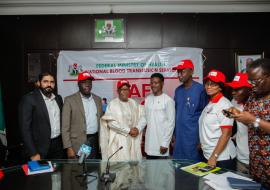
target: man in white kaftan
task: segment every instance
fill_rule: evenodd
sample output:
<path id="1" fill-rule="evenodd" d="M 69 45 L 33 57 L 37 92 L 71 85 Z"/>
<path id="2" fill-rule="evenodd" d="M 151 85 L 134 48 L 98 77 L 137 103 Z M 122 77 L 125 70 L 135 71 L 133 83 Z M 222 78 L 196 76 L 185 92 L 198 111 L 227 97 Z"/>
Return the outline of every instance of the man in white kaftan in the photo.
<path id="1" fill-rule="evenodd" d="M 138 160 L 142 160 L 141 147 L 141 139 L 142 133 L 139 133 L 137 127 L 140 117 L 144 114 L 143 107 L 134 100 L 128 97 L 130 86 L 129 81 L 118 81 L 117 86 L 119 97 L 112 100 L 108 105 L 105 114 L 101 119 L 100 138 L 100 144 L 102 156 L 102 159 L 105 160 L 111 155 L 119 148 L 122 146 L 123 148 L 112 157 L 111 160 L 119 161 Z"/>
<path id="2" fill-rule="evenodd" d="M 172 137 L 173 132 L 175 125 L 175 105 L 174 100 L 162 91 L 164 83 L 164 78 L 162 74 L 158 73 L 151 74 L 151 88 L 152 92 L 145 100 L 145 117 L 141 117 L 138 127 L 138 131 L 142 131 L 147 124 L 147 127 L 145 137 L 145 151 L 147 155 L 146 158 L 149 159 L 161 159 L 168 158 L 169 154 L 169 148 Z"/>

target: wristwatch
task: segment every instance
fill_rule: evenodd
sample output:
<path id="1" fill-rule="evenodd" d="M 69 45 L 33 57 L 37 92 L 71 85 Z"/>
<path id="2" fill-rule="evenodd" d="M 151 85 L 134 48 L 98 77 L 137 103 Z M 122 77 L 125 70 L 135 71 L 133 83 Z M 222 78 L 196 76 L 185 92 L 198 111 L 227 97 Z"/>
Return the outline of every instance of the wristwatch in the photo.
<path id="1" fill-rule="evenodd" d="M 220 157 L 219 156 L 219 155 L 215 153 L 214 156 L 216 158 Z"/>
<path id="2" fill-rule="evenodd" d="M 261 120 L 260 118 L 256 118 L 254 123 L 253 124 L 254 127 L 257 128 L 259 127 L 259 124 Z"/>

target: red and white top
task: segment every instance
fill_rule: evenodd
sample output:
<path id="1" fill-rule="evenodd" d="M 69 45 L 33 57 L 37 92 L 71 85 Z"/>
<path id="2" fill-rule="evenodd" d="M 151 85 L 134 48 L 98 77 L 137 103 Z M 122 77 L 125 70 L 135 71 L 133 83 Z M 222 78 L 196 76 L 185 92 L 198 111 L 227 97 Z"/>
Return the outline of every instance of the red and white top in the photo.
<path id="1" fill-rule="evenodd" d="M 210 100 L 209 104 L 205 107 L 199 119 L 199 133 L 200 141 L 204 156 L 207 159 L 209 159 L 213 152 L 222 134 L 222 132 L 221 128 L 232 128 L 233 126 L 233 119 L 228 118 L 223 115 L 222 110 L 225 109 L 232 107 L 232 105 L 230 101 L 220 93 L 214 99 Z M 236 149 L 231 139 L 230 139 L 227 144 L 227 145 L 224 149 L 219 155 L 217 161 L 228 160 L 231 158 L 235 158 L 236 156 Z"/>

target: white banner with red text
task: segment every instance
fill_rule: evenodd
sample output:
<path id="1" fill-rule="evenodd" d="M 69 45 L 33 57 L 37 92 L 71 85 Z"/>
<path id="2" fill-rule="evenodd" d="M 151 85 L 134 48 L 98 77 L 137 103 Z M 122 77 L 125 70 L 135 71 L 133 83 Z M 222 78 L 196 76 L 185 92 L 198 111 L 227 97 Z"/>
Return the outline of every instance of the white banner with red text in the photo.
<path id="1" fill-rule="evenodd" d="M 173 71 L 172 68 L 180 63 L 181 60 L 190 59 L 194 62 L 194 72 L 193 79 L 199 82 L 202 82 L 203 70 L 202 53 L 202 49 L 198 48 L 174 47 L 155 50 L 117 50 L 83 51 L 61 51 L 58 58 L 57 65 L 57 76 L 58 92 L 63 98 L 78 91 L 77 77 L 78 73 L 87 70 L 90 72 L 95 79 L 93 82 L 92 92 L 103 98 L 107 98 L 108 101 L 117 96 L 116 84 L 119 79 L 127 79 L 131 85 L 130 97 L 136 99 L 140 104 L 151 91 L 150 82 L 150 76 L 154 73 L 161 73 L 165 78 L 165 82 L 163 91 L 172 97 L 174 96 L 174 90 L 180 83 L 177 76 L 177 72 Z"/>

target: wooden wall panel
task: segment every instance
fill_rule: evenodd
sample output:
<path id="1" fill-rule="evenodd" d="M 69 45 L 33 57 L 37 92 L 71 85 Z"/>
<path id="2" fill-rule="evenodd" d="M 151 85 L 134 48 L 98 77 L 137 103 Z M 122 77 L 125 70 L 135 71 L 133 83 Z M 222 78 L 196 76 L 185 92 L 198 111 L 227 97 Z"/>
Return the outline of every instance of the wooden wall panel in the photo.
<path id="1" fill-rule="evenodd" d="M 129 15 L 127 19 L 127 38 L 128 48 L 161 48 L 162 46 L 162 38 L 161 31 L 162 23 L 161 21 L 162 15 L 158 14 L 150 15 L 145 14 L 141 15 Z"/>
<path id="2" fill-rule="evenodd" d="M 198 15 L 196 14 L 166 14 L 164 15 L 163 16 L 163 47 L 172 47 L 176 46 L 189 47 L 198 47 L 198 40 L 197 29 L 198 25 L 197 21 Z"/>
<path id="3" fill-rule="evenodd" d="M 81 15 L 77 16 L 69 15 L 63 15 L 65 16 L 60 16 L 58 17 L 59 21 L 59 49 L 90 49 L 91 47 L 91 43 L 94 27 L 93 29 L 92 21 L 91 17 L 87 15 Z"/>

